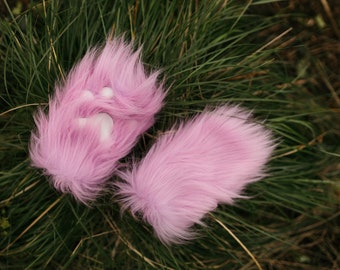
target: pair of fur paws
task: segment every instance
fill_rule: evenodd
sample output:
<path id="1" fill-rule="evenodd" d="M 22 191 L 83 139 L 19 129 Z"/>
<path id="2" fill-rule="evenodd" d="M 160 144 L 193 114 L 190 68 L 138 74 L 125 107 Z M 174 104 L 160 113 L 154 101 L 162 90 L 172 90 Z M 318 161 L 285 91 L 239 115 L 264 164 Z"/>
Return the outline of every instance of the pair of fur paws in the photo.
<path id="1" fill-rule="evenodd" d="M 108 40 L 104 48 L 90 50 L 71 72 L 62 86 L 57 86 L 54 97 L 50 99 L 49 110 L 46 115 L 42 109 L 34 116 L 37 128 L 31 135 L 30 154 L 33 166 L 41 168 L 58 190 L 71 194 L 80 201 L 86 203 L 95 199 L 110 176 L 115 173 L 125 181 L 114 184 L 118 187 L 118 193 L 123 209 L 129 209 L 133 215 L 140 213 L 144 220 L 152 225 L 158 237 L 166 244 L 192 238 L 191 226 L 201 221 L 205 214 L 215 209 L 219 203 L 232 204 L 235 199 L 242 198 L 241 193 L 246 185 L 263 177 L 264 167 L 274 148 L 270 132 L 252 120 L 251 113 L 236 106 L 226 105 L 213 109 L 207 109 L 193 118 L 176 126 L 159 137 L 143 159 L 126 170 L 119 169 L 118 161 L 129 153 L 141 134 L 153 125 L 155 114 L 161 109 L 165 95 L 162 84 L 157 83 L 158 71 L 147 75 L 140 60 L 140 51 L 135 52 L 121 40 Z"/>

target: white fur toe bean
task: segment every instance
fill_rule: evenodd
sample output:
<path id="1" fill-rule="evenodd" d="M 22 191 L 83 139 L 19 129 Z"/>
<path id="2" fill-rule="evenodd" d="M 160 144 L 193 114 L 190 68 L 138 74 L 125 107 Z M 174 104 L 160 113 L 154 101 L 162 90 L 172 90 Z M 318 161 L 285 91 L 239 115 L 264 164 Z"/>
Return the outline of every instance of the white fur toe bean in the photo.
<path id="1" fill-rule="evenodd" d="M 78 126 L 82 128 L 85 127 L 86 124 L 88 120 L 87 118 L 79 118 L 75 121 L 77 121 Z"/>
<path id="2" fill-rule="evenodd" d="M 92 91 L 88 90 L 84 90 L 81 96 L 82 98 L 87 99 L 93 99 L 94 97 L 94 93 L 93 95 Z"/>
<path id="3" fill-rule="evenodd" d="M 100 90 L 100 94 L 101 96 L 109 99 L 114 97 L 114 92 L 112 88 L 108 87 L 105 87 Z"/>

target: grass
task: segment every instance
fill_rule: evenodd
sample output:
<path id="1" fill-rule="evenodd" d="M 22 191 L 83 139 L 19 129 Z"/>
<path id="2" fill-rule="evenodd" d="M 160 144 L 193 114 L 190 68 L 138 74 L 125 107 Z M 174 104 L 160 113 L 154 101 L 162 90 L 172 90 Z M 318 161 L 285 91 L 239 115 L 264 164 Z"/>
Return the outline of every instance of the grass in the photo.
<path id="1" fill-rule="evenodd" d="M 281 47 L 288 42 L 289 27 L 265 36 L 260 36 L 285 20 L 285 15 L 265 16 L 252 11 L 275 1 L 250 1 L 245 5 L 235 1 L 100 1 L 40 1 L 32 4 L 29 9 L 15 16 L 11 12 L 9 17 L 1 21 L 0 44 L 0 236 L 0 269 L 250 269 L 339 269 L 340 259 L 337 243 L 339 239 L 339 141 L 336 117 L 339 110 L 319 101 L 331 98 L 335 94 L 330 92 L 312 93 L 298 83 L 302 75 L 291 71 L 281 58 L 281 52 L 292 48 Z M 132 40 L 136 47 L 143 45 L 143 60 L 149 69 L 162 68 L 162 78 L 170 89 L 165 106 L 158 116 L 158 122 L 143 137 L 133 151 L 135 155 L 142 156 L 158 134 L 166 130 L 174 123 L 204 109 L 207 105 L 212 106 L 225 103 L 239 103 L 253 110 L 259 120 L 266 120 L 265 125 L 273 131 L 279 143 L 269 165 L 270 175 L 263 180 L 250 186 L 245 193 L 252 199 L 239 201 L 234 206 L 222 205 L 205 218 L 206 227 L 196 226 L 201 236 L 197 239 L 184 245 L 164 246 L 153 236 L 152 229 L 141 221 L 135 220 L 127 213 L 121 216 L 119 206 L 110 190 L 89 208 L 78 204 L 70 196 L 61 194 L 52 189 L 45 177 L 29 166 L 27 145 L 34 125 L 32 115 L 39 104 L 45 105 L 57 79 L 62 80 L 75 62 L 79 60 L 89 47 L 102 42 L 111 34 L 124 35 L 127 40 Z"/>

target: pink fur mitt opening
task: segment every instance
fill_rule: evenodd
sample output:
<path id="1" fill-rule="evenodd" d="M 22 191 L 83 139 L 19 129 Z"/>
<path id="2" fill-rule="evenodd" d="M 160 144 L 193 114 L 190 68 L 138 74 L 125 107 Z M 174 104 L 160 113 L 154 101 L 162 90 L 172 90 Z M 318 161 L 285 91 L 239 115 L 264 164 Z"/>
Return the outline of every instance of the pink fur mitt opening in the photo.
<path id="1" fill-rule="evenodd" d="M 83 58 L 71 71 L 64 82 L 56 87 L 54 96 L 49 100 L 49 109 L 47 115 L 41 107 L 34 118 L 37 128 L 32 134 L 30 145 L 30 156 L 33 166 L 43 169 L 44 174 L 49 175 L 54 187 L 63 192 L 70 193 L 78 200 L 85 203 L 94 199 L 102 189 L 105 182 L 118 167 L 118 160 L 128 154 L 136 142 L 140 134 L 146 131 L 154 122 L 154 115 L 161 109 L 165 93 L 162 88 L 162 84 L 157 83 L 158 72 L 146 74 L 140 59 L 140 50 L 133 52 L 131 46 L 125 43 L 120 39 L 109 39 L 103 47 L 90 49 Z"/>
<path id="2" fill-rule="evenodd" d="M 251 121 L 251 114 L 245 110 L 232 106 L 223 106 L 212 111 L 207 110 L 186 123 L 172 129 L 159 138 L 139 164 L 134 164 L 132 170 L 118 172 L 125 182 L 117 184 L 119 188 L 118 192 L 124 209 L 130 209 L 133 215 L 140 213 L 144 220 L 151 224 L 160 240 L 165 243 L 177 243 L 191 238 L 195 235 L 190 228 L 194 223 L 202 224 L 202 218 L 210 211 L 214 210 L 219 203 L 232 204 L 236 198 L 245 198 L 240 194 L 247 184 L 260 179 L 264 176 L 264 167 L 274 148 L 270 132 L 264 129 L 261 125 Z"/>

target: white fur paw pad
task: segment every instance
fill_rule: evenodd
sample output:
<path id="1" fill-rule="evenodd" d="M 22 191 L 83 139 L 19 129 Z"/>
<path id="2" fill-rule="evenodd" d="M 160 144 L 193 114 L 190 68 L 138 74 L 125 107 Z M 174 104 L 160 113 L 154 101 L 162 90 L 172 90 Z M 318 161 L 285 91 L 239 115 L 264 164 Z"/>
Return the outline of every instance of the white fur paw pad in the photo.
<path id="1" fill-rule="evenodd" d="M 113 121 L 111 117 L 106 113 L 99 113 L 87 118 L 78 118 L 77 121 L 79 127 L 82 128 L 88 126 L 100 126 L 99 134 L 101 142 L 105 141 L 110 138 L 111 135 L 113 130 Z"/>

